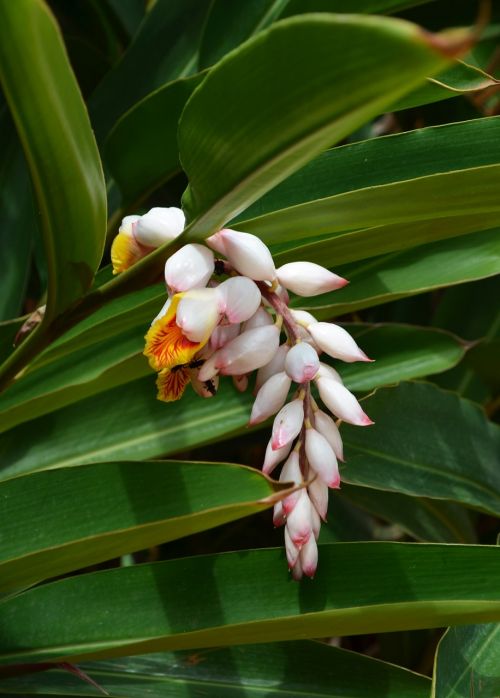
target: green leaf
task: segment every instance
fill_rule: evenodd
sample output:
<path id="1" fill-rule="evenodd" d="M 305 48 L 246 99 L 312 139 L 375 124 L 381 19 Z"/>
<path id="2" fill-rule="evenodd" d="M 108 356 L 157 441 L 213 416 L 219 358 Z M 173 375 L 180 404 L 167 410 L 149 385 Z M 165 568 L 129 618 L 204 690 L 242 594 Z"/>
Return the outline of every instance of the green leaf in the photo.
<path id="1" fill-rule="evenodd" d="M 495 696 L 500 694 L 500 675 L 498 670 L 500 657 L 500 623 L 495 623 L 478 625 L 468 625 L 463 627 L 449 628 L 441 640 L 436 654 L 432 690 L 432 698 L 473 698 L 483 696 Z"/>
<path id="2" fill-rule="evenodd" d="M 400 381 L 425 376 L 444 371 L 458 363 L 465 354 L 465 346 L 459 339 L 448 333 L 408 325 L 388 324 L 384 325 L 354 324 L 343 325 L 362 347 L 366 354 L 377 361 L 373 364 L 345 364 L 339 368 L 342 378 L 351 390 L 359 391 L 368 390 Z"/>
<path id="3" fill-rule="evenodd" d="M 282 21 L 243 45 L 215 66 L 187 103 L 179 127 L 179 143 L 181 162 L 191 182 L 182 202 L 192 223 L 187 234 L 191 238 L 200 237 L 218 229 L 267 191 L 333 143 L 340 140 L 420 82 L 427 75 L 435 73 L 446 64 L 446 59 L 431 48 L 425 35 L 416 26 L 397 20 L 379 17 L 320 15 L 308 15 Z M 390 66 L 396 60 L 399 70 L 395 73 Z M 343 59 L 348 52 L 349 62 Z"/>
<path id="4" fill-rule="evenodd" d="M 181 170 L 176 136 L 177 124 L 186 101 L 196 87 L 204 79 L 204 74 L 198 74 L 189 78 L 177 80 L 168 84 L 149 95 L 126 112 L 113 128 L 105 143 L 105 160 L 123 196 L 125 204 L 132 206 Z"/>
<path id="5" fill-rule="evenodd" d="M 381 389 L 363 402 L 364 409 L 376 423 L 373 427 L 362 429 L 345 424 L 341 431 L 346 449 L 346 465 L 340 471 L 345 482 L 435 499 L 449 499 L 500 516 L 500 427 L 488 421 L 484 413 L 477 405 L 427 383 L 402 383 L 396 388 Z"/>
<path id="6" fill-rule="evenodd" d="M 434 544 L 344 543 L 321 546 L 319 568 L 314 582 L 294 583 L 288 576 L 283 549 L 266 549 L 180 559 L 115 569 L 69 578 L 29 590 L 0 604 L 0 620 L 3 632 L 0 641 L 0 662 L 4 664 L 60 660 L 77 661 L 146 652 L 341 635 L 349 635 L 431 627 L 470 622 L 500 621 L 500 593 L 498 587 L 500 559 L 496 546 L 449 546 Z"/>
<path id="7" fill-rule="evenodd" d="M 201 651 L 194 654 L 190 651 L 156 654 L 104 662 L 89 663 L 79 666 L 112 696 L 123 698 L 135 698 L 146 695 L 150 698 L 191 698 L 195 695 L 202 695 L 206 698 L 267 698 L 285 695 L 289 698 L 300 698 L 311 693 L 312 686 L 316 698 L 365 698 L 369 689 L 379 698 L 428 698 L 430 683 L 426 677 L 366 656 L 316 642 L 302 641 L 281 643 L 250 645 Z M 60 695 L 63 691 L 65 696 L 97 696 L 96 691 L 68 672 L 61 669 L 54 669 L 48 672 L 1 680 L 0 695 L 29 694 L 35 690 L 37 696 Z"/>
<path id="8" fill-rule="evenodd" d="M 394 491 L 386 491 L 344 484 L 342 486 L 342 493 L 349 500 L 372 514 L 397 525 L 405 532 L 418 540 L 432 542 L 465 543 L 476 543 L 476 535 L 468 513 L 463 508 L 456 504 L 444 501 L 437 501 L 422 497 L 413 497 Z"/>
<path id="9" fill-rule="evenodd" d="M 294 300 L 293 305 L 309 310 L 319 317 L 332 317 L 445 286 L 492 276 L 500 272 L 500 230 L 496 228 L 452 239 L 443 240 L 408 250 L 375 257 L 360 263 L 339 266 L 334 271 L 351 281 L 349 286 L 317 298 Z M 441 226 L 447 222 L 442 219 Z"/>
<path id="10" fill-rule="evenodd" d="M 137 102 L 153 91 L 178 78 L 189 76 L 196 71 L 199 41 L 210 2 L 206 0 L 161 0 L 154 3 L 141 25 L 132 43 L 119 62 L 105 77 L 96 89 L 89 102 L 89 108 L 98 141 L 102 141 L 119 118 Z"/>
<path id="11" fill-rule="evenodd" d="M 4 110 L 0 115 L 0 147 L 3 157 L 0 167 L 0 203 L 2 211 L 2 226 L 0 230 L 0 244 L 2 251 L 0 259 L 0 277 L 2 281 L 2 294 L 0 298 L 0 321 L 15 317 L 21 312 L 29 273 L 32 249 L 33 235 L 36 231 L 36 221 L 32 190 L 24 156 L 8 113 Z"/>
<path id="12" fill-rule="evenodd" d="M 20 0 L 14 3 L 3 3 L 0 7 L 0 74 L 3 86 L 27 159 L 41 216 L 41 225 L 49 273 L 47 321 L 70 306 L 88 290 L 101 259 L 106 225 L 106 196 L 99 156 L 85 107 L 69 63 L 59 30 L 47 8 L 40 0 Z"/>
<path id="13" fill-rule="evenodd" d="M 217 463 L 194 463 L 170 461 L 105 463 L 46 471 L 9 480 L 0 484 L 0 525 L 4 541 L 0 555 L 0 592 L 12 591 L 61 574 L 201 531 L 263 510 L 272 506 L 286 488 L 253 469 L 242 466 Z"/>

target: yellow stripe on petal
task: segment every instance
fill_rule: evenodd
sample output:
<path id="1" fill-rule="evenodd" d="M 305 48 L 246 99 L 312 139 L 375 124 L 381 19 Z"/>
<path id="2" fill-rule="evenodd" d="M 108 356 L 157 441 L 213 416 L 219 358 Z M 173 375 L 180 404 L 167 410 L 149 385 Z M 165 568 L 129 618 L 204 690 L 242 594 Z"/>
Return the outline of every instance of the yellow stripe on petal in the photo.
<path id="1" fill-rule="evenodd" d="M 188 369 L 180 368 L 175 370 L 165 369 L 159 373 L 156 384 L 158 389 L 157 398 L 162 401 L 169 402 L 178 400 L 183 394 L 187 385 L 190 381 Z"/>
<path id="2" fill-rule="evenodd" d="M 172 298 L 172 302 L 166 314 L 154 322 L 145 337 L 146 343 L 144 353 L 153 369 L 158 371 L 189 363 L 194 356 L 207 342 L 208 338 L 201 342 L 193 342 L 186 337 L 176 323 L 176 314 L 177 306 L 183 294 L 177 294 Z"/>
<path id="3" fill-rule="evenodd" d="M 111 249 L 111 258 L 113 269 L 113 274 L 117 274 L 123 272 L 149 253 L 152 248 L 146 247 L 138 243 L 134 237 L 125 233 L 121 232 L 114 238 Z"/>

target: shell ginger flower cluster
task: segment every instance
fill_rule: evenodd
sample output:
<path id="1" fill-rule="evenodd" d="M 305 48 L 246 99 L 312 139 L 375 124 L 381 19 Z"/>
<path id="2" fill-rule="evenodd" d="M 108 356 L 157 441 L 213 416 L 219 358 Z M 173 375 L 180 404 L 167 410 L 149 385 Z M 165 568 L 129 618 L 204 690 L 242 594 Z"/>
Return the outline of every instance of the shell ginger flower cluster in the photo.
<path id="1" fill-rule="evenodd" d="M 274 525 L 283 527 L 288 564 L 294 578 L 313 577 L 318 563 L 317 541 L 322 520 L 326 520 L 329 489 L 340 486 L 338 461 L 343 459 L 342 441 L 335 418 L 360 427 L 372 424 L 355 397 L 344 385 L 338 372 L 329 364 L 321 360 L 322 355 L 345 362 L 370 361 L 346 330 L 335 324 L 317 321 L 310 313 L 290 308 L 288 291 L 305 298 L 342 288 L 347 281 L 317 264 L 306 262 L 291 262 L 276 269 L 270 250 L 257 236 L 224 228 L 206 240 L 206 244 L 187 244 L 171 256 L 165 264 L 166 302 L 147 333 L 144 353 L 157 374 L 158 399 L 166 401 L 179 400 L 189 383 L 201 397 L 209 398 L 216 394 L 220 376 L 231 376 L 239 391 L 247 389 L 250 374 L 256 370 L 255 398 L 248 424 L 256 425 L 275 415 L 262 469 L 269 475 L 283 462 L 279 480 L 294 483 L 296 489 L 274 507 Z M 153 209 L 156 214 L 146 214 L 147 243 L 157 242 L 162 235 L 155 235 L 155 226 L 170 240 L 181 232 L 183 224 L 177 209 Z M 134 249 L 130 257 L 137 258 L 142 244 L 140 217 L 128 217 L 122 225 L 119 243 L 120 271 L 127 256 L 127 238 Z M 313 385 L 319 401 L 312 396 Z"/>

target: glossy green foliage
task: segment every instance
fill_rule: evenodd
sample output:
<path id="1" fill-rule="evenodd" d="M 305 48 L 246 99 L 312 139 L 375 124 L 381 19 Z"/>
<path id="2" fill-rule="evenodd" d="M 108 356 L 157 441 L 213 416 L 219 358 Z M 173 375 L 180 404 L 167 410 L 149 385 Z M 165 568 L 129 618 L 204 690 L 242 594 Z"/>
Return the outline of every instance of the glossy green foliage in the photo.
<path id="1" fill-rule="evenodd" d="M 104 181 L 99 156 L 84 104 L 71 69 L 57 25 L 44 4 L 39 1 L 21 0 L 14 3 L 3 3 L 0 9 L 0 77 L 26 156 L 41 217 L 41 227 L 49 276 L 48 297 L 48 314 L 56 315 L 76 301 L 89 288 L 101 259 L 104 240 L 106 208 Z"/>

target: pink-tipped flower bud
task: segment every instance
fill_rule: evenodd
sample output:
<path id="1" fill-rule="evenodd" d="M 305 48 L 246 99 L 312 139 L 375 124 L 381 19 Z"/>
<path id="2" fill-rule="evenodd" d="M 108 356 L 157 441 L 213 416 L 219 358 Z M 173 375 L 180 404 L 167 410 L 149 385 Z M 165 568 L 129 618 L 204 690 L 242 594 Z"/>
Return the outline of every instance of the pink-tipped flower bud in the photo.
<path id="1" fill-rule="evenodd" d="M 230 325 L 218 325 L 211 334 L 210 341 L 210 347 L 215 351 L 221 348 L 238 335 L 240 331 L 240 324 L 232 324 Z"/>
<path id="2" fill-rule="evenodd" d="M 327 484 L 323 481 L 321 477 L 318 476 L 309 484 L 308 489 L 309 495 L 315 512 L 324 520 L 326 520 L 329 496 Z"/>
<path id="3" fill-rule="evenodd" d="M 245 331 L 259 327 L 274 324 L 274 321 L 271 315 L 262 307 L 259 307 L 255 314 L 246 321 L 244 325 L 244 331 Z"/>
<path id="4" fill-rule="evenodd" d="M 318 322 L 316 318 L 310 313 L 306 311 L 302 310 L 298 310 L 290 309 L 290 312 L 296 323 L 305 328 L 306 328 L 311 324 Z"/>
<path id="5" fill-rule="evenodd" d="M 167 208 L 155 207 L 139 218 L 134 224 L 133 232 L 137 241 L 142 244 L 151 247 L 158 247 L 165 243 L 173 241 L 183 231 L 185 224 L 185 217 L 181 209 L 174 207 Z"/>
<path id="6" fill-rule="evenodd" d="M 258 370 L 256 379 L 255 390 L 258 391 L 263 384 L 273 375 L 284 370 L 286 356 L 290 348 L 286 343 L 279 346 L 278 350 L 269 362 Z"/>
<path id="7" fill-rule="evenodd" d="M 320 362 L 320 367 L 315 377 L 318 379 L 323 378 L 331 379 L 343 384 L 343 381 L 339 373 L 332 367 L 324 362 Z"/>
<path id="8" fill-rule="evenodd" d="M 308 329 L 316 345 L 330 356 L 344 361 L 349 363 L 357 361 L 371 361 L 359 347 L 349 333 L 341 327 L 332 323 L 320 322 L 309 325 Z"/>
<path id="9" fill-rule="evenodd" d="M 286 523 L 286 527 L 294 544 L 300 548 L 308 541 L 312 533 L 312 515 L 311 511 L 312 505 L 306 490 L 302 488 L 298 500 L 293 509 L 287 517 Z"/>
<path id="10" fill-rule="evenodd" d="M 373 424 L 373 421 L 365 414 L 360 405 L 352 393 L 344 386 L 336 381 L 325 378 L 321 378 L 316 381 L 321 399 L 332 413 L 342 420 L 353 425 L 366 426 Z"/>
<path id="11" fill-rule="evenodd" d="M 196 393 L 201 397 L 206 399 L 209 398 L 214 397 L 218 389 L 219 381 L 219 377 L 215 376 L 207 382 L 199 381 L 198 371 L 195 369 L 191 369 L 189 372 L 191 379 L 191 385 Z"/>
<path id="12" fill-rule="evenodd" d="M 239 392 L 245 392 L 248 386 L 248 377 L 247 373 L 242 375 L 232 375 L 233 384 Z"/>
<path id="13" fill-rule="evenodd" d="M 301 580 L 303 576 L 303 572 L 300 559 L 300 555 L 299 555 L 294 566 L 291 569 L 292 578 L 296 581 L 300 581 Z"/>
<path id="14" fill-rule="evenodd" d="M 305 445 L 306 455 L 310 466 L 326 484 L 331 488 L 338 488 L 340 484 L 340 478 L 337 461 L 335 455 L 326 438 L 315 429 L 310 428 L 306 430 Z"/>
<path id="15" fill-rule="evenodd" d="M 286 357 L 285 362 L 285 371 L 295 383 L 301 383 L 312 380 L 318 371 L 320 364 L 318 355 L 314 348 L 304 342 L 300 342 L 291 348 Z"/>
<path id="16" fill-rule="evenodd" d="M 279 340 L 280 330 L 273 324 L 272 326 L 260 327 L 241 334 L 217 351 L 215 365 L 222 375 L 237 375 L 247 373 L 268 363 L 277 351 L 279 346 Z"/>
<path id="17" fill-rule="evenodd" d="M 218 305 L 218 300 L 214 289 L 207 288 L 203 289 L 193 289 L 185 293 L 178 303 L 176 314 L 176 325 L 181 328 L 184 335 L 192 342 L 202 342 L 206 341 L 216 326 L 219 320 Z"/>
<path id="18" fill-rule="evenodd" d="M 263 385 L 258 392 L 252 408 L 249 424 L 254 425 L 263 421 L 280 410 L 286 401 L 291 384 L 291 379 L 287 376 L 285 372 L 280 372 L 269 378 Z"/>
<path id="19" fill-rule="evenodd" d="M 267 445 L 262 471 L 267 475 L 271 474 L 278 464 L 286 458 L 290 452 L 292 445 L 292 441 L 278 449 L 272 449 L 272 439 L 270 439 Z"/>
<path id="20" fill-rule="evenodd" d="M 213 252 L 202 245 L 196 244 L 187 244 L 171 256 L 165 263 L 165 279 L 167 285 L 173 293 L 185 291 L 192 289 L 205 287 L 208 281 L 214 272 L 214 261 Z"/>
<path id="21" fill-rule="evenodd" d="M 282 502 L 280 501 L 275 504 L 273 511 L 273 523 L 275 527 L 279 527 L 284 525 L 286 520 L 286 516 L 283 509 Z"/>
<path id="22" fill-rule="evenodd" d="M 206 241 L 209 246 L 219 250 L 223 250 L 229 262 L 240 274 L 254 280 L 274 280 L 276 276 L 275 268 L 271 253 L 265 244 L 255 235 L 229 229 L 223 229 L 214 236 L 209 237 Z"/>
<path id="23" fill-rule="evenodd" d="M 309 297 L 314 296 L 341 288 L 346 285 L 348 281 L 317 264 L 309 262 L 293 262 L 284 265 L 277 269 L 277 276 L 280 283 L 289 290 L 298 295 L 305 297 Z"/>
<path id="24" fill-rule="evenodd" d="M 220 300 L 219 305 L 220 312 L 226 316 L 230 323 L 238 323 L 246 321 L 254 315 L 259 307 L 261 302 L 261 294 L 256 284 L 250 278 L 241 277 L 231 277 L 220 284 L 217 288 Z"/>
<path id="25" fill-rule="evenodd" d="M 303 482 L 301 470 L 300 468 L 299 455 L 296 451 L 292 451 L 292 452 L 283 466 L 279 479 L 280 482 L 291 482 L 297 486 Z M 297 490 L 282 501 L 283 510 L 286 515 L 290 514 L 299 499 L 301 490 Z"/>
<path id="26" fill-rule="evenodd" d="M 324 412 L 319 409 L 314 415 L 315 427 L 327 440 L 332 448 L 338 460 L 344 461 L 342 439 L 338 427 L 332 418 Z"/>
<path id="27" fill-rule="evenodd" d="M 320 534 L 321 526 L 321 519 L 312 499 L 311 500 L 312 506 L 311 510 L 312 514 L 312 526 L 314 538 L 318 540 Z M 328 488 L 323 484 L 323 485 L 328 493 Z"/>
<path id="28" fill-rule="evenodd" d="M 284 534 L 285 548 L 288 565 L 289 569 L 292 570 L 296 564 L 299 557 L 300 548 L 295 545 L 291 537 L 287 527 L 285 526 Z"/>
<path id="29" fill-rule="evenodd" d="M 272 439 L 272 446 L 273 450 L 278 449 L 293 441 L 297 437 L 301 430 L 304 418 L 303 399 L 296 399 L 285 405 L 276 416 L 273 424 Z"/>
<path id="30" fill-rule="evenodd" d="M 218 374 L 218 370 L 216 367 L 217 351 L 208 358 L 204 362 L 199 371 L 198 376 L 199 380 L 204 382 L 213 379 Z"/>
<path id="31" fill-rule="evenodd" d="M 318 563 L 318 547 L 314 536 L 310 536 L 306 544 L 301 549 L 299 559 L 303 574 L 311 578 L 315 575 Z"/>

